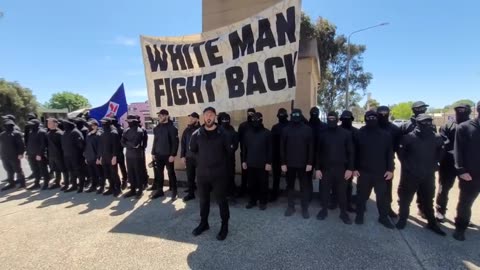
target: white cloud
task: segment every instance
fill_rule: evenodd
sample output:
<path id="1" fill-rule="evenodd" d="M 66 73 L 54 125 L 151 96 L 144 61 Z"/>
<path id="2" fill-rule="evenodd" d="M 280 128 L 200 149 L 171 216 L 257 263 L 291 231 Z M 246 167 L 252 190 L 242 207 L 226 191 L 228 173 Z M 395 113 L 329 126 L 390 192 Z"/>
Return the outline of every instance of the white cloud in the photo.
<path id="1" fill-rule="evenodd" d="M 138 43 L 138 39 L 134 38 L 131 38 L 123 36 L 119 36 L 115 38 L 114 43 L 117 44 L 121 45 L 126 46 L 132 47 L 137 45 Z"/>

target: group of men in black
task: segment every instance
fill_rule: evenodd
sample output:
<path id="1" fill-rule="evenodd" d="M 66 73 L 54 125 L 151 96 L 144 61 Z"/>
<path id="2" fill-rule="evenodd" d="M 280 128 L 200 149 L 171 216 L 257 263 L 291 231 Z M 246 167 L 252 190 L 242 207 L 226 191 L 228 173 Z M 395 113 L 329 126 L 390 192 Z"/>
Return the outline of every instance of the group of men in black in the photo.
<path id="1" fill-rule="evenodd" d="M 189 114 L 188 126 L 180 137 L 166 110 L 158 112 L 159 123 L 154 129 L 154 140 L 151 152 L 155 174 L 151 199 L 164 197 L 164 169 L 167 169 L 172 200 L 177 199 L 178 191 L 174 163 L 179 147 L 181 159 L 186 168 L 188 187 L 184 202 L 195 199 L 195 193 L 199 196 L 201 222 L 192 232 L 196 236 L 209 229 L 210 192 L 219 206 L 222 225 L 216 239 L 224 240 L 228 235 L 229 202 L 235 202 L 235 198 L 248 194 L 247 210 L 258 206 L 260 210 L 265 210 L 268 202 L 276 201 L 279 195 L 281 174 L 285 174 L 289 202 L 284 216 L 292 216 L 295 212 L 295 185 L 298 178 L 301 197 L 301 215 L 306 219 L 310 217 L 309 206 L 313 198 L 313 180 L 320 180 L 319 189 L 322 207 L 316 218 L 320 220 L 327 218 L 329 210 L 340 208 L 340 219 L 346 224 L 353 224 L 348 212 L 355 212 L 355 224 L 363 225 L 366 203 L 374 189 L 380 223 L 388 229 L 405 229 L 411 203 L 415 194 L 420 215 L 428 221 L 427 228 L 440 235 L 446 235 L 438 223 L 444 222 L 449 192 L 458 176 L 460 196 L 457 208 L 454 238 L 463 241 L 470 222 L 472 206 L 480 191 L 480 171 L 478 151 L 480 147 L 480 118 L 470 119 L 471 107 L 465 103 L 455 107 L 456 118 L 436 131 L 432 117 L 426 114 L 428 105 L 420 101 L 412 105 L 413 117 L 400 128 L 390 122 L 390 109 L 384 105 L 366 112 L 364 117 L 365 125 L 359 129 L 353 127 L 354 116 L 350 111 L 344 111 L 340 116 L 335 112 L 328 113 L 326 124 L 319 119 L 319 109 L 315 107 L 310 110 L 310 120 L 306 119 L 300 109 L 293 109 L 289 117 L 286 109 L 278 109 L 278 123 L 269 130 L 263 126 L 263 114 L 249 108 L 247 121 L 241 124 L 236 132 L 227 113 L 217 113 L 213 107 L 203 110 L 203 125 L 200 125 L 200 115 L 196 113 Z M 25 148 L 35 181 L 31 189 L 40 188 L 40 178 L 45 179 L 43 189 L 61 187 L 60 180 L 63 173 L 63 190 L 82 192 L 85 186 L 89 186 L 88 192 L 119 195 L 127 183 L 120 180 L 117 167 L 124 162 L 123 151 L 125 147 L 128 173 L 123 175 L 130 183 L 130 191 L 123 196 L 140 198 L 148 185 L 145 155 L 148 136 L 140 124 L 138 116 L 128 115 L 129 128 L 124 131 L 111 117 L 102 119 L 102 129 L 95 120 L 73 119 L 48 119 L 48 131 L 42 128 L 35 115 L 30 115 L 24 142 L 12 115 L 3 116 L 5 131 L 0 134 L 1 158 L 8 175 L 8 183 L 2 190 L 13 188 L 17 184 L 25 188 L 25 180 L 20 164 Z M 392 184 L 395 168 L 394 156 L 396 152 L 401 165 L 400 182 L 398 188 L 399 215 L 392 210 Z M 235 184 L 235 153 L 239 147 L 242 174 L 240 187 Z M 435 173 L 438 169 L 439 183 L 436 201 L 436 214 L 434 209 L 435 189 Z M 50 187 L 47 163 L 55 177 L 55 183 Z M 357 191 L 354 197 L 352 181 L 357 178 Z M 273 185 L 269 192 L 269 173 L 273 175 Z M 475 108 L 480 114 L 480 101 Z M 105 180 L 110 182 L 105 192 Z M 398 218 L 395 226 L 391 221 Z"/>

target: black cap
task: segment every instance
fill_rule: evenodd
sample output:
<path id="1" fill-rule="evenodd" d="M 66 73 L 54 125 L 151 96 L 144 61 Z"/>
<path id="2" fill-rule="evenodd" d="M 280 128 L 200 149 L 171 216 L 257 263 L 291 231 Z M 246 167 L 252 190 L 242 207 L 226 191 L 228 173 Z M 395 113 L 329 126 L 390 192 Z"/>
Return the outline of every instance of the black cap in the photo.
<path id="1" fill-rule="evenodd" d="M 346 110 L 344 111 L 343 111 L 340 117 L 340 119 L 345 119 L 349 118 L 354 119 L 353 114 L 351 111 Z"/>
<path id="2" fill-rule="evenodd" d="M 310 114 L 313 114 L 318 115 L 320 112 L 318 107 L 312 107 L 310 110 Z"/>
<path id="3" fill-rule="evenodd" d="M 377 117 L 378 115 L 376 111 L 370 110 L 365 113 L 365 118 L 373 116 Z"/>
<path id="4" fill-rule="evenodd" d="M 85 123 L 87 122 L 86 119 L 85 119 L 82 117 L 77 117 L 73 119 L 73 122 L 76 123 Z"/>
<path id="5" fill-rule="evenodd" d="M 378 107 L 377 108 L 377 113 L 384 112 L 390 112 L 390 108 L 387 106 L 380 106 Z"/>
<path id="6" fill-rule="evenodd" d="M 430 115 L 426 114 L 420 114 L 416 117 L 416 121 L 418 122 L 427 121 L 432 121 L 433 119 Z"/>
<path id="7" fill-rule="evenodd" d="M 422 101 L 416 101 L 418 102 L 414 102 L 412 105 L 412 109 L 423 107 L 427 107 L 430 105 L 428 105 Z"/>
<path id="8" fill-rule="evenodd" d="M 12 114 L 8 114 L 1 117 L 6 120 L 7 119 L 14 121 L 16 121 L 15 115 L 14 117 Z"/>
<path id="9" fill-rule="evenodd" d="M 200 117 L 198 113 L 194 112 L 189 115 L 187 116 L 192 117 L 198 119 L 200 118 L 198 117 Z"/>
<path id="10" fill-rule="evenodd" d="M 291 113 L 292 115 L 298 113 L 300 113 L 302 115 L 303 114 L 301 110 L 301 109 L 296 108 L 294 109 L 293 109 Z"/>
<path id="11" fill-rule="evenodd" d="M 214 113 L 215 115 L 216 113 L 216 112 L 215 108 L 211 107 L 208 107 L 203 110 L 203 114 L 204 114 L 209 111 Z"/>
<path id="12" fill-rule="evenodd" d="M 94 125 L 99 126 L 99 124 L 97 120 L 92 118 L 88 120 L 87 124 L 90 125 Z"/>
<path id="13" fill-rule="evenodd" d="M 284 115 L 288 115 L 288 113 L 286 109 L 284 108 L 280 108 L 279 110 L 278 108 L 277 116 Z"/>
<path id="14" fill-rule="evenodd" d="M 252 120 L 255 121 L 259 121 L 263 120 L 263 116 L 262 113 L 258 112 L 257 112 L 252 116 Z"/>
<path id="15" fill-rule="evenodd" d="M 461 103 L 457 105 L 453 108 L 455 109 L 460 108 L 470 109 L 471 108 L 470 105 L 469 105 L 465 103 Z"/>
<path id="16" fill-rule="evenodd" d="M 39 125 L 40 124 L 40 120 L 36 119 L 33 119 L 27 122 L 29 123 L 26 124 L 31 125 Z"/>
<path id="17" fill-rule="evenodd" d="M 113 119 L 109 117 L 103 117 L 101 120 L 102 123 L 112 123 Z"/>
<path id="18" fill-rule="evenodd" d="M 334 117 L 338 118 L 338 116 L 337 112 L 332 111 L 328 113 L 327 116 L 328 117 L 334 116 Z"/>
<path id="19" fill-rule="evenodd" d="M 37 115 L 36 114 L 32 112 L 33 113 L 28 113 L 27 118 L 29 120 L 36 119 L 37 117 Z"/>
<path id="20" fill-rule="evenodd" d="M 247 113 L 254 113 L 257 111 L 253 108 L 249 108 L 247 111 Z"/>
<path id="21" fill-rule="evenodd" d="M 12 120 L 9 119 L 5 120 L 3 124 L 4 126 L 11 125 L 15 125 L 15 122 Z"/>
<path id="22" fill-rule="evenodd" d="M 127 115 L 127 117 L 126 121 L 129 122 L 139 122 L 139 117 L 136 115 Z"/>
<path id="23" fill-rule="evenodd" d="M 168 116 L 169 114 L 169 112 L 167 110 L 163 109 L 161 110 L 156 114 L 159 115 L 164 115 Z"/>

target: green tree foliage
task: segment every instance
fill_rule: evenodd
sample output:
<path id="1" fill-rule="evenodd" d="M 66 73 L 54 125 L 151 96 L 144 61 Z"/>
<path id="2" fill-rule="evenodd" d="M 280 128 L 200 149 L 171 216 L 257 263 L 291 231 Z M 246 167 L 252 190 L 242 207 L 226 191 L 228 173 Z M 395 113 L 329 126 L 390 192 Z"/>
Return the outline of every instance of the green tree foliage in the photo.
<path id="1" fill-rule="evenodd" d="M 371 110 L 375 110 L 378 106 L 379 108 L 380 104 L 377 100 L 373 99 L 370 99 L 365 103 L 364 108 L 366 110 L 370 109 Z"/>
<path id="2" fill-rule="evenodd" d="M 22 87 L 19 83 L 15 82 L 9 82 L 3 79 L 0 79 L 0 115 L 13 114 L 16 118 L 18 126 L 24 126 L 26 119 L 27 114 L 33 112 L 37 113 L 38 108 L 38 104 L 36 98 L 32 93 L 30 89 Z"/>
<path id="3" fill-rule="evenodd" d="M 65 91 L 63 92 L 53 94 L 49 102 L 44 105 L 48 108 L 55 109 L 67 109 L 70 111 L 74 111 L 83 108 L 91 107 L 91 106 L 87 98 L 79 94 L 74 93 Z"/>
<path id="4" fill-rule="evenodd" d="M 411 101 L 407 102 L 403 102 L 392 106 L 391 109 L 391 114 L 394 119 L 404 119 L 406 120 L 410 118 L 412 114 L 412 110 L 411 107 L 413 103 L 414 102 Z"/>

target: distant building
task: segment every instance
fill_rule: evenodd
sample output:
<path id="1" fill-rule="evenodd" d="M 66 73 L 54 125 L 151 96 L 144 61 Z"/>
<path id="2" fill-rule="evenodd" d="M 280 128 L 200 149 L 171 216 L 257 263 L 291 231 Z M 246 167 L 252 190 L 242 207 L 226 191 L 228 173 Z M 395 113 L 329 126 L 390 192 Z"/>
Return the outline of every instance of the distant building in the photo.
<path id="1" fill-rule="evenodd" d="M 43 107 L 39 109 L 39 116 L 42 123 L 46 123 L 46 120 L 49 118 L 56 118 L 58 119 L 63 118 L 67 118 L 68 112 L 69 114 L 68 109 L 53 109 L 43 108 Z"/>
<path id="2" fill-rule="evenodd" d="M 154 122 L 150 114 L 149 105 L 148 101 L 144 101 L 146 102 L 138 102 L 129 104 L 128 109 L 128 114 L 140 115 L 140 120 L 143 126 L 148 130 L 153 129 L 154 125 Z M 123 127 L 128 126 L 126 122 L 127 121 L 122 121 L 122 125 L 125 126 Z"/>

